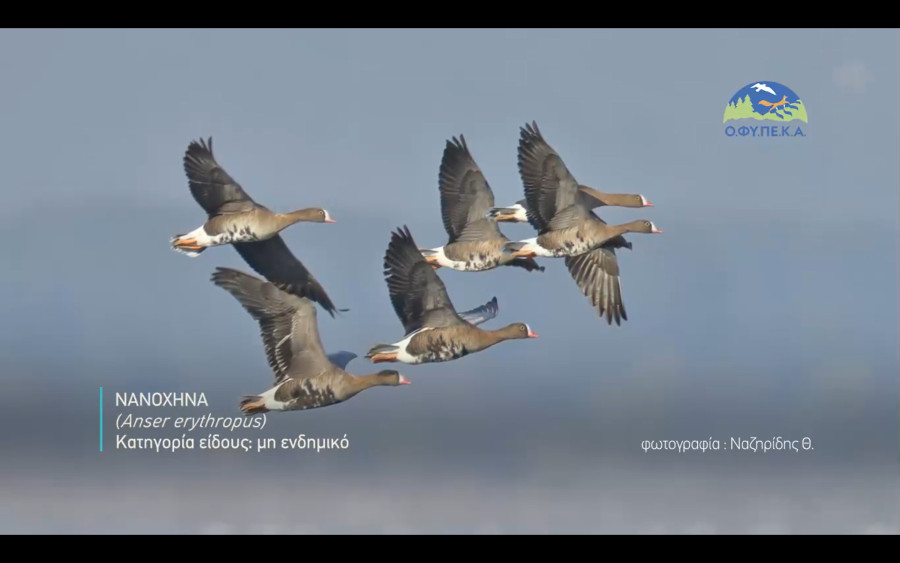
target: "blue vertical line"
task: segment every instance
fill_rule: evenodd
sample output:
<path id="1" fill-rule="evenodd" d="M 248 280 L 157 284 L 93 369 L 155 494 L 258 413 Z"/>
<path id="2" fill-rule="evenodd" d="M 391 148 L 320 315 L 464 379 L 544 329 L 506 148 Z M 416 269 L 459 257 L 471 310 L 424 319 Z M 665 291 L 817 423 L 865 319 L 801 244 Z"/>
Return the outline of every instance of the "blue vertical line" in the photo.
<path id="1" fill-rule="evenodd" d="M 102 452 L 103 450 L 103 387 L 99 387 L 99 451 Z"/>

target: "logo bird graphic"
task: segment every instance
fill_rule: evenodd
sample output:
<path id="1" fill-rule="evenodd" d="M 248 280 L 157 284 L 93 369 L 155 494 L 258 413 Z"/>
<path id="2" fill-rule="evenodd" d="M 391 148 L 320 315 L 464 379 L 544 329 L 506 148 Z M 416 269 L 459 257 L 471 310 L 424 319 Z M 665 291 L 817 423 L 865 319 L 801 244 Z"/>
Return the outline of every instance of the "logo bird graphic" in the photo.
<path id="1" fill-rule="evenodd" d="M 750 87 L 754 88 L 757 93 L 761 91 L 765 91 L 773 95 L 776 95 L 776 92 L 771 88 L 765 84 L 757 83 Z"/>

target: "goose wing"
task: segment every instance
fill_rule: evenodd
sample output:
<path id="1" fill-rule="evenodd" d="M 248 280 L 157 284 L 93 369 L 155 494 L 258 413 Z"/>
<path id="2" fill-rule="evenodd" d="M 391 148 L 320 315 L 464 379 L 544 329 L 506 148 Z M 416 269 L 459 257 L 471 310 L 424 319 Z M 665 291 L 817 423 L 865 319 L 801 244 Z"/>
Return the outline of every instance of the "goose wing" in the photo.
<path id="1" fill-rule="evenodd" d="M 430 264 L 426 262 L 418 248 L 408 228 L 404 227 L 392 233 L 384 259 L 385 276 L 391 301 L 395 312 L 401 321 L 407 334 L 426 326 L 434 328 L 451 326 L 466 323 L 456 312 L 443 283 Z"/>
<path id="2" fill-rule="evenodd" d="M 443 155 L 439 175 L 439 188 L 443 223 L 451 243 L 459 241 L 476 241 L 503 238 L 498 225 L 486 216 L 495 203 L 494 195 L 486 179 L 471 154 L 463 135 L 447 141 Z"/>
<path id="3" fill-rule="evenodd" d="M 265 240 L 231 244 L 249 266 L 255 271 L 280 288 L 299 297 L 306 297 L 318 303 L 333 317 L 338 310 L 321 284 L 296 256 L 290 251 L 280 234 Z"/>
<path id="4" fill-rule="evenodd" d="M 212 137 L 207 140 L 191 141 L 183 158 L 183 164 L 188 180 L 190 190 L 195 200 L 207 213 L 211 217 L 218 215 L 247 212 L 258 206 L 237 181 L 232 178 L 219 164 L 215 159 L 212 148 Z"/>
<path id="5" fill-rule="evenodd" d="M 282 290 L 271 283 L 234 269 L 220 267 L 216 269 L 211 278 L 214 284 L 228 291 L 259 324 L 267 360 L 275 375 L 276 384 L 287 378 L 312 378 L 327 372 L 333 365 L 324 352 L 317 326 L 316 308 L 311 301 Z"/>
<path id="6" fill-rule="evenodd" d="M 560 156 L 544 139 L 536 123 L 532 122 L 521 128 L 518 149 L 518 167 L 525 191 L 529 223 L 541 233 L 568 227 L 584 219 L 589 208 L 579 189 L 579 184 L 568 169 Z"/>
<path id="7" fill-rule="evenodd" d="M 572 278 L 597 311 L 601 318 L 605 316 L 609 325 L 614 321 L 619 326 L 623 320 L 628 320 L 622 295 L 618 261 L 615 248 L 632 247 L 623 237 L 617 236 L 596 249 L 577 256 L 565 258 L 565 264 Z"/>

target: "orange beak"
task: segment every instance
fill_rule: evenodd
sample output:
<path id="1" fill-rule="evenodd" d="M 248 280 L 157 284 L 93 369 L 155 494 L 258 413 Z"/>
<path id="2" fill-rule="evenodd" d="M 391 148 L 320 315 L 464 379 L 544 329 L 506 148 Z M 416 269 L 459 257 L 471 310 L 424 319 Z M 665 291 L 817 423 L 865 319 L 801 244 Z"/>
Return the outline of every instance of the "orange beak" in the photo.
<path id="1" fill-rule="evenodd" d="M 538 338 L 538 334 L 534 333 L 533 331 L 529 331 L 528 336 L 530 338 Z"/>
<path id="2" fill-rule="evenodd" d="M 336 223 L 336 221 L 335 220 L 331 218 L 326 218 L 324 222 L 329 223 Z"/>

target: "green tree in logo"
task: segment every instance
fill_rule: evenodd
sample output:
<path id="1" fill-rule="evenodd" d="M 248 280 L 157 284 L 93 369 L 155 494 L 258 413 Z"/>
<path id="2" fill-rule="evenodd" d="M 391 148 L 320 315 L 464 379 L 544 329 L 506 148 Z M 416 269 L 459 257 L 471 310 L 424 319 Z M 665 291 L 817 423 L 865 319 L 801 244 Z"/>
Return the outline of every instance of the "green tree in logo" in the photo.
<path id="1" fill-rule="evenodd" d="M 727 104 L 723 119 L 723 124 L 729 120 L 750 118 L 755 119 L 759 119 L 762 117 L 754 112 L 752 101 L 748 93 L 743 99 L 739 99 L 736 103 L 732 104 L 732 103 Z"/>

